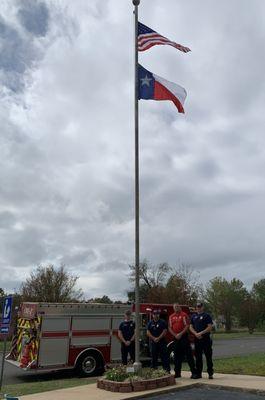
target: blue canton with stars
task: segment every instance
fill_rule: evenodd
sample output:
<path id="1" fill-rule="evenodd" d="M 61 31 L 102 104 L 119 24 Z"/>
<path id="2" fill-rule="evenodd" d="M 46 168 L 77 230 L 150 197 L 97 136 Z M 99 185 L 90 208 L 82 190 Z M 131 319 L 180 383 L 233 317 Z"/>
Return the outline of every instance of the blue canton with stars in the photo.
<path id="1" fill-rule="evenodd" d="M 147 70 L 144 68 L 139 64 L 138 65 L 138 98 L 141 99 L 153 99 L 154 97 L 154 91 L 155 81 L 152 73 Z"/>
<path id="2" fill-rule="evenodd" d="M 157 33 L 157 32 L 148 27 L 142 23 L 138 21 L 138 35 L 147 34 L 153 33 Z"/>

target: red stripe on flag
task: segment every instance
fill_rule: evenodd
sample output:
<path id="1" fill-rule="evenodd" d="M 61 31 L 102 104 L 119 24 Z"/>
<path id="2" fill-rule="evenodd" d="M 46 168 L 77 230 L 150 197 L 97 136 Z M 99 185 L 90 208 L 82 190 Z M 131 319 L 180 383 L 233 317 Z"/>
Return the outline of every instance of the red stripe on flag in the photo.
<path id="1" fill-rule="evenodd" d="M 164 37 L 163 36 L 156 33 L 152 33 L 150 34 L 143 34 L 138 36 L 138 50 L 140 51 L 144 51 L 155 45 L 170 45 L 181 51 L 185 53 L 189 52 L 191 50 L 187 47 L 183 46 Z"/>
<path id="2" fill-rule="evenodd" d="M 171 100 L 175 105 L 180 113 L 185 113 L 184 109 L 181 103 L 177 97 L 164 86 L 158 82 L 156 81 L 155 80 L 154 91 L 154 100 Z"/>
<path id="3" fill-rule="evenodd" d="M 138 41 L 140 42 L 142 40 L 153 38 L 163 38 L 167 39 L 166 38 L 159 34 L 155 32 L 151 32 L 153 33 L 145 34 L 147 33 L 143 34 L 139 34 L 138 37 Z M 169 40 L 168 38 L 167 40 Z"/>
<path id="4" fill-rule="evenodd" d="M 143 36 L 139 35 L 138 38 L 138 45 L 143 45 L 145 42 L 150 41 L 158 40 L 169 41 L 168 39 L 163 37 L 164 36 L 159 35 L 155 35 L 154 34 L 150 35 L 141 35 Z"/>

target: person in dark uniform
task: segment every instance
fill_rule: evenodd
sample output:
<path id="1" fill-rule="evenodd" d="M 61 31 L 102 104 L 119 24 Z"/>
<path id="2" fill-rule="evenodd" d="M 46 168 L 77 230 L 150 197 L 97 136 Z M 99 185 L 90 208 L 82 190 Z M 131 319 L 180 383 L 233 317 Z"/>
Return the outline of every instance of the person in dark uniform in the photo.
<path id="1" fill-rule="evenodd" d="M 150 339 L 151 344 L 152 368 L 157 369 L 158 363 L 158 357 L 160 356 L 162 363 L 163 369 L 170 373 L 170 367 L 169 358 L 165 336 L 167 332 L 167 325 L 165 321 L 159 318 L 160 314 L 159 310 L 153 310 L 152 316 L 152 320 L 150 320 L 147 326 L 147 335 Z"/>
<path id="2" fill-rule="evenodd" d="M 190 368 L 191 374 L 191 379 L 197 379 L 194 359 L 192 353 L 190 342 L 188 337 L 188 333 L 190 322 L 188 315 L 182 311 L 180 304 L 175 303 L 173 306 L 175 312 L 169 316 L 169 332 L 173 335 L 174 339 L 174 358 L 175 374 L 175 378 L 181 378 L 181 367 L 185 355 Z"/>
<path id="3" fill-rule="evenodd" d="M 191 333 L 195 335 L 195 351 L 196 365 L 197 377 L 200 378 L 202 377 L 203 363 L 203 352 L 205 355 L 207 366 L 207 370 L 209 377 L 209 379 L 213 379 L 213 375 L 214 371 L 213 369 L 212 352 L 212 341 L 210 335 L 213 326 L 213 322 L 211 316 L 204 311 L 203 303 L 199 302 L 196 306 L 196 313 L 192 315 L 191 320 L 190 329 Z"/>
<path id="4" fill-rule="evenodd" d="M 133 363 L 135 360 L 135 324 L 134 322 L 131 318 L 131 312 L 129 309 L 127 312 L 126 310 L 124 317 L 124 321 L 120 323 L 118 331 L 118 336 L 121 342 L 121 349 L 122 363 L 123 365 L 127 365 L 128 359 L 128 354 L 130 354 L 130 359 Z"/>

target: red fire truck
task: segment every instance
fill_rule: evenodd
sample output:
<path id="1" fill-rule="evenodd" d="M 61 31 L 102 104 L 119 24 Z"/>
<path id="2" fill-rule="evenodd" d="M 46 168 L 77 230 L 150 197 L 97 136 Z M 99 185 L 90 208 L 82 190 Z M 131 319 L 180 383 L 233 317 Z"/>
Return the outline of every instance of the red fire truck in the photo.
<path id="1" fill-rule="evenodd" d="M 65 304 L 43 303 L 22 303 L 18 315 L 17 322 L 14 332 L 11 350 L 7 357 L 7 361 L 23 369 L 47 370 L 74 369 L 84 376 L 90 376 L 102 373 L 107 364 L 120 361 L 120 343 L 117 335 L 119 324 L 123 319 L 125 311 L 130 307 L 133 312 L 135 307 L 124 304 L 99 304 L 85 303 Z M 162 318 L 166 320 L 173 311 L 172 305 L 160 304 L 140 304 L 140 344 L 141 352 L 140 356 L 142 360 L 150 358 L 148 340 L 146 334 L 146 326 L 152 315 L 152 310 L 160 308 Z M 172 352 L 172 337 L 168 332 L 167 339 L 169 352 Z M 190 313 L 189 306 L 182 306 L 183 311 Z"/>

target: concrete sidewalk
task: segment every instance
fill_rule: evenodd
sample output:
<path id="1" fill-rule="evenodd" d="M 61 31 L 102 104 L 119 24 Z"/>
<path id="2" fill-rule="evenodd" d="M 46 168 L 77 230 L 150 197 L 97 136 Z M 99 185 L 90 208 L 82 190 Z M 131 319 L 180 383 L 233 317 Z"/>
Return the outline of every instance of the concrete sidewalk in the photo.
<path id="1" fill-rule="evenodd" d="M 198 380 L 190 380 L 190 372 L 182 372 L 182 378 L 176 380 L 176 386 L 141 392 L 125 393 L 116 393 L 98 389 L 95 384 L 93 384 L 71 388 L 63 389 L 35 394 L 20 397 L 21 400 L 89 400 L 87 399 L 96 400 L 123 400 L 146 396 L 148 394 L 154 394 L 165 393 L 171 391 L 178 390 L 200 384 L 204 384 L 226 388 L 232 388 L 247 391 L 257 391 L 265 393 L 265 377 L 244 375 L 220 374 L 215 374 L 213 380 L 207 379 L 207 374 L 203 374 L 203 378 Z"/>

